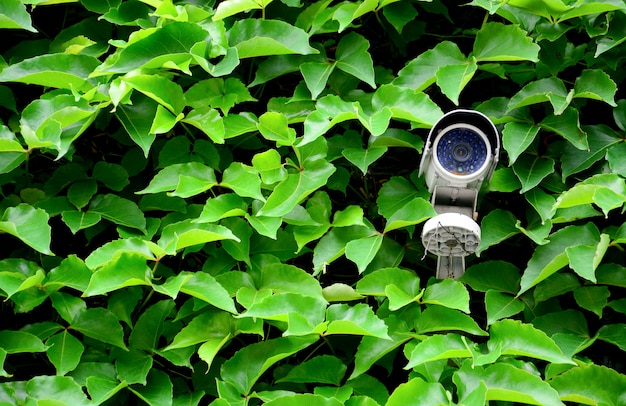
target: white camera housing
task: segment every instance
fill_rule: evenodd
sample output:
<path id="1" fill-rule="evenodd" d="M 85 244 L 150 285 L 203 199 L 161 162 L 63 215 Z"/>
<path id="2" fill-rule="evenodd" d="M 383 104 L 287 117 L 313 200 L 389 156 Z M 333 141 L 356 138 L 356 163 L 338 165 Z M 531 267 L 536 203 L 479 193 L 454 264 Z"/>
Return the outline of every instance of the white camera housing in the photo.
<path id="1" fill-rule="evenodd" d="M 488 117 L 477 111 L 462 109 L 457 109 L 444 114 L 435 124 L 429 133 L 420 164 L 419 174 L 424 176 L 429 190 L 432 194 L 431 201 L 438 215 L 432 218 L 425 223 L 422 233 L 422 241 L 426 250 L 438 256 L 437 278 L 458 278 L 465 272 L 465 257 L 475 252 L 480 242 L 480 227 L 475 221 L 477 217 L 476 208 L 478 193 L 483 183 L 491 178 L 498 161 L 500 146 L 500 139 L 497 129 Z"/>

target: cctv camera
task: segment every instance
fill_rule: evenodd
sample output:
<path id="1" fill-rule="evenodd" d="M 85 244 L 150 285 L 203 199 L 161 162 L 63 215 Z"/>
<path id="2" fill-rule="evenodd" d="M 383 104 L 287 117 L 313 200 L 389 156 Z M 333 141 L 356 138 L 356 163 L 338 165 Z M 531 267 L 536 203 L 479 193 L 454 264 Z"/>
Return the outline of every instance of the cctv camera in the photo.
<path id="1" fill-rule="evenodd" d="M 458 109 L 445 114 L 435 123 L 428 136 L 419 169 L 419 175 L 424 174 L 427 185 L 432 195 L 431 201 L 438 215 L 425 222 L 422 238 L 425 250 L 438 256 L 437 278 L 459 278 L 464 272 L 465 265 L 464 257 L 475 252 L 480 242 L 480 228 L 476 222 L 476 208 L 478 193 L 484 181 L 489 180 L 498 162 L 500 140 L 494 124 L 484 114 L 472 110 Z"/>

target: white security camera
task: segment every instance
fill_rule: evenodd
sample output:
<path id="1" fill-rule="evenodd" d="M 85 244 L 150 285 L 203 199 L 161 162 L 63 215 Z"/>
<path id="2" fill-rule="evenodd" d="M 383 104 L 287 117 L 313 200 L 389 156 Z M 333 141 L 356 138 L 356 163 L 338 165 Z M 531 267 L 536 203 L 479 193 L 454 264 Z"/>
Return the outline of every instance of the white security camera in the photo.
<path id="1" fill-rule="evenodd" d="M 500 145 L 500 139 L 497 129 L 488 117 L 481 113 L 473 110 L 457 109 L 447 113 L 438 120 L 429 133 L 419 167 L 419 175 L 424 174 L 427 186 L 432 195 L 431 201 L 438 215 L 430 219 L 425 223 L 422 233 L 422 241 L 426 250 L 438 256 L 437 278 L 459 278 L 465 272 L 465 257 L 475 252 L 480 242 L 480 228 L 476 222 L 477 215 L 476 208 L 478 193 L 484 181 L 489 181 L 498 161 Z"/>

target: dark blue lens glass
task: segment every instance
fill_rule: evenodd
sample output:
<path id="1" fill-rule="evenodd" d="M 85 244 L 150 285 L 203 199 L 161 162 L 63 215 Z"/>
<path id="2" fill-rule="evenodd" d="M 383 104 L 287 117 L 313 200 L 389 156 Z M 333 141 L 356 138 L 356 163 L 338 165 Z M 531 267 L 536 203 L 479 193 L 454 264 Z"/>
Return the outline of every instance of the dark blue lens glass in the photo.
<path id="1" fill-rule="evenodd" d="M 437 157 L 442 167 L 447 171 L 456 175 L 470 175 L 480 170 L 487 158 L 487 148 L 484 140 L 473 130 L 466 128 L 455 128 L 444 134 L 439 140 L 436 151 Z"/>

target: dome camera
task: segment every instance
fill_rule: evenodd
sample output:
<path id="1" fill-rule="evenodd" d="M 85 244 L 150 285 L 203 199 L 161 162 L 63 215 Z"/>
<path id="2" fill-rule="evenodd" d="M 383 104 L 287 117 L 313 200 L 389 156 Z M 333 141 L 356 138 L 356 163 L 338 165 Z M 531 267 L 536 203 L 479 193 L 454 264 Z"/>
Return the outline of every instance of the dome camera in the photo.
<path id="1" fill-rule="evenodd" d="M 458 109 L 445 114 L 435 123 L 428 136 L 420 164 L 419 174 L 424 176 L 429 190 L 432 194 L 431 201 L 438 215 L 425 222 L 421 237 L 426 251 L 438 256 L 437 278 L 458 278 L 465 272 L 465 257 L 475 252 L 480 242 L 480 228 L 476 222 L 477 215 L 476 208 L 478 193 L 483 183 L 489 180 L 498 162 L 500 139 L 495 125 L 484 114 L 472 110 Z"/>

